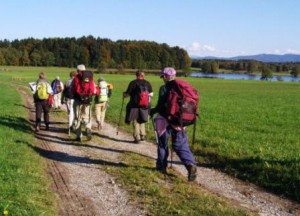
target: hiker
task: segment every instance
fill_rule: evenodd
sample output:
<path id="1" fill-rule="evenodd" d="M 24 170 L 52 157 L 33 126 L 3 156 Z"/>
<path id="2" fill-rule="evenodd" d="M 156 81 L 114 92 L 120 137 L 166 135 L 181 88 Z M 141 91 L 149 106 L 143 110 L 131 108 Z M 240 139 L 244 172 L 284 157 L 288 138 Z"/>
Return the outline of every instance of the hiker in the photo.
<path id="1" fill-rule="evenodd" d="M 155 113 L 158 113 L 154 121 L 155 123 L 155 128 L 158 140 L 158 147 L 157 152 L 158 154 L 156 164 L 156 169 L 163 173 L 167 173 L 167 160 L 169 153 L 168 144 L 168 140 L 171 135 L 172 147 L 180 159 L 187 169 L 188 173 L 188 180 L 192 181 L 196 179 L 196 171 L 197 173 L 196 163 L 193 155 L 189 147 L 185 127 L 183 127 L 169 123 L 167 119 L 167 110 L 166 103 L 168 99 L 170 91 L 173 87 L 175 81 L 176 75 L 176 70 L 171 67 L 167 67 L 162 70 L 161 77 L 166 85 L 161 86 L 159 92 L 159 96 L 158 101 L 156 106 L 150 110 L 151 119 Z"/>
<path id="2" fill-rule="evenodd" d="M 112 87 L 111 83 L 109 88 L 107 81 L 105 81 L 103 77 L 102 77 L 98 79 L 98 85 L 96 85 L 96 95 L 94 100 L 95 106 L 95 110 L 97 126 L 97 129 L 100 130 L 103 128 L 104 124 L 105 115 L 108 104 L 109 99 L 111 95 Z"/>
<path id="3" fill-rule="evenodd" d="M 145 124 L 148 120 L 148 118 L 150 107 L 150 99 L 153 95 L 152 87 L 150 83 L 145 80 L 145 74 L 143 70 L 138 70 L 136 73 L 136 79 L 130 82 L 127 89 L 123 94 L 123 98 L 130 96 L 130 100 L 126 107 L 126 112 L 125 123 L 129 125 L 132 120 L 134 130 L 133 135 L 134 139 L 134 143 L 138 144 L 141 141 L 145 140 L 146 133 L 145 128 Z"/>
<path id="4" fill-rule="evenodd" d="M 44 114 L 44 122 L 46 126 L 46 130 L 49 130 L 49 123 L 50 125 L 49 116 L 50 105 L 49 102 L 49 96 L 54 93 L 53 92 L 51 86 L 47 81 L 46 79 L 46 75 L 44 72 L 40 72 L 39 77 L 39 78 L 36 83 L 36 88 L 33 92 L 34 101 L 36 109 L 36 120 L 35 131 L 38 132 L 41 128 L 41 119 L 42 111 Z"/>
<path id="5" fill-rule="evenodd" d="M 60 81 L 60 77 L 58 76 L 52 81 L 51 85 L 53 92 L 54 96 L 53 94 L 54 102 L 54 109 L 60 109 L 61 107 L 61 102 L 62 92 L 64 88 L 64 86 L 62 82 Z"/>
<path id="6" fill-rule="evenodd" d="M 86 133 L 87 139 L 88 141 L 92 139 L 92 133 L 91 128 L 92 124 L 91 117 L 91 107 L 92 97 L 95 91 L 95 84 L 93 78 L 93 73 L 90 71 L 85 70 L 85 65 L 82 64 L 77 66 L 77 74 L 74 78 L 72 83 L 72 87 L 74 95 L 74 103 L 75 117 L 75 121 L 76 127 L 75 125 L 76 133 L 76 141 L 80 141 L 81 142 L 82 137 L 82 133 L 81 129 L 83 123 L 84 124 L 86 129 Z"/>
<path id="7" fill-rule="evenodd" d="M 62 104 L 66 104 L 68 115 L 68 128 L 69 134 L 70 136 L 70 131 L 74 129 L 73 127 L 74 121 L 74 95 L 72 87 L 72 83 L 75 76 L 76 76 L 76 72 L 75 71 L 71 71 L 73 72 L 70 72 L 70 79 L 65 82 L 65 87 L 62 94 L 61 102 Z"/>

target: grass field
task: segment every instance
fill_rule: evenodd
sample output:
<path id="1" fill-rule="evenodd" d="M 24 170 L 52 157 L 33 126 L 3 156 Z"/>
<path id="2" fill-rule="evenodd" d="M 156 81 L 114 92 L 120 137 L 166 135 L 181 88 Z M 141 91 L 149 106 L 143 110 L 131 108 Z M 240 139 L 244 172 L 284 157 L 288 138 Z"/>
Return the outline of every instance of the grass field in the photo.
<path id="1" fill-rule="evenodd" d="M 50 190 L 49 184 L 45 172 L 45 164 L 41 157 L 39 156 L 30 148 L 26 144 L 33 144 L 33 138 L 27 116 L 28 112 L 24 107 L 23 101 L 21 97 L 15 89 L 8 85 L 0 81 L 0 93 L 1 97 L 0 108 L 0 168 L 0 210 L 2 215 L 3 210 L 7 210 L 9 215 L 54 215 L 57 213 L 56 208 L 56 202 L 54 197 Z"/>
<path id="2" fill-rule="evenodd" d="M 220 169 L 230 174 L 262 186 L 277 193 L 285 195 L 299 201 L 300 197 L 300 97 L 300 83 L 253 81 L 222 80 L 191 78 L 185 78 L 200 92 L 200 117 L 197 125 L 196 142 L 192 148 L 199 162 L 203 165 Z M 73 69 L 65 68 L 46 68 L 8 67 L 9 72 L 0 72 L 1 80 L 12 81 L 26 85 L 30 82 L 37 79 L 38 72 L 42 70 L 46 72 L 50 81 L 58 74 L 62 80 L 68 79 L 68 73 Z M 114 85 L 113 93 L 107 113 L 107 120 L 114 124 L 118 124 L 122 101 L 122 92 L 126 90 L 128 83 L 135 77 L 131 75 L 116 75 L 102 74 L 106 80 Z M 151 76 L 146 77 L 151 82 L 156 93 L 162 83 L 158 76 Z M 125 106 L 122 114 L 121 129 L 132 131 L 131 126 L 124 125 Z M 149 137 L 154 140 L 152 124 L 147 125 Z M 157 94 L 155 94 L 152 104 L 156 104 Z M 188 128 L 189 138 L 192 134 L 192 128 Z M 126 104 L 129 99 L 124 99 Z M 101 76 L 97 74 L 96 79 Z"/>

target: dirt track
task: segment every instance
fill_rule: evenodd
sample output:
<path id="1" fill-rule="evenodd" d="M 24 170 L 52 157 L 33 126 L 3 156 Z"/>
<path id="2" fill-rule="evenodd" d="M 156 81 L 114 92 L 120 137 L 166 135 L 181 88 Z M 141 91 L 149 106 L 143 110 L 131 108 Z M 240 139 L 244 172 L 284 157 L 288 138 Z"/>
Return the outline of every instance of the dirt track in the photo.
<path id="1" fill-rule="evenodd" d="M 70 140 L 65 131 L 66 121 L 62 119 L 53 111 L 50 118 L 53 123 L 50 127 L 50 131 L 46 131 L 42 130 L 35 135 L 39 146 L 33 148 L 48 161 L 48 171 L 53 181 L 53 188 L 60 200 L 60 215 L 147 215 L 140 204 L 131 202 L 127 192 L 122 189 L 119 185 L 115 184 L 114 178 L 101 170 L 101 165 L 122 166 L 117 156 L 125 151 L 130 151 L 145 155 L 155 160 L 156 156 L 156 148 L 154 144 L 146 142 L 139 144 L 139 149 L 133 144 L 131 135 L 120 131 L 118 136 L 116 136 L 116 129 L 107 123 L 105 127 L 101 132 L 94 133 L 93 136 L 99 138 L 103 146 L 98 143 L 93 141 L 80 143 Z M 300 215 L 300 204 L 282 198 L 267 192 L 251 184 L 246 183 L 225 174 L 209 168 L 198 166 L 198 175 L 196 182 L 208 191 L 223 198 L 233 205 L 239 206 L 257 212 L 261 215 Z M 34 125 L 35 114 L 32 99 L 24 90 L 20 90 L 26 99 L 29 115 L 30 122 Z M 180 174 L 186 176 L 186 170 L 175 157 L 174 169 Z"/>

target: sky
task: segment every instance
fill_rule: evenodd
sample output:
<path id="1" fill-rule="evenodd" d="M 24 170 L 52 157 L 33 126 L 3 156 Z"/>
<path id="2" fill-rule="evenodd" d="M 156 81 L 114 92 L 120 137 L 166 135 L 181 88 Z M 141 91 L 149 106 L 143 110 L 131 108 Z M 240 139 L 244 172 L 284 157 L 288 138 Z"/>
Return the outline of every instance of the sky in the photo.
<path id="1" fill-rule="evenodd" d="M 112 41 L 121 40 L 144 40 L 167 44 L 172 47 L 177 46 L 186 49 L 190 56 L 205 56 L 228 57 L 261 54 L 285 54 L 289 53 L 300 54 L 300 0 L 295 0 L 0 0 L 0 40 L 9 39 L 7 40 L 23 39 L 31 37 L 38 39 L 58 37 L 60 38 L 90 36 L 111 39 Z"/>

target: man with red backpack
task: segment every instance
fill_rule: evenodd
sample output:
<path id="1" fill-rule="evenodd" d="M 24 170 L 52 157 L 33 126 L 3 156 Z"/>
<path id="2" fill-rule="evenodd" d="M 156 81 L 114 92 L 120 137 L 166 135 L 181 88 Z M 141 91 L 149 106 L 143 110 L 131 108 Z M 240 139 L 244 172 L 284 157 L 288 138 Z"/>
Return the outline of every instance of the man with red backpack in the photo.
<path id="1" fill-rule="evenodd" d="M 146 133 L 145 128 L 145 124 L 148 120 L 149 111 L 150 107 L 150 99 L 153 95 L 152 87 L 150 83 L 145 80 L 145 75 L 142 69 L 136 72 L 136 79 L 130 82 L 127 89 L 123 94 L 123 98 L 130 96 L 130 100 L 126 107 L 126 112 L 125 123 L 130 124 L 131 120 L 133 123 L 134 131 L 133 135 L 134 139 L 134 143 L 138 144 L 140 141 L 144 141 Z"/>
<path id="2" fill-rule="evenodd" d="M 176 72 L 174 68 L 170 67 L 166 67 L 162 71 L 161 77 L 166 85 L 160 86 L 158 101 L 156 107 L 151 109 L 150 114 L 151 118 L 156 113 L 158 113 L 154 121 L 158 145 L 158 155 L 156 165 L 157 170 L 165 174 L 167 167 L 167 163 L 169 153 L 168 142 L 169 137 L 171 137 L 172 143 L 172 147 L 188 171 L 188 180 L 193 182 L 196 178 L 196 174 L 197 170 L 196 166 L 196 162 L 188 144 L 186 131 L 185 130 L 185 126 L 193 123 L 196 119 L 198 108 L 198 93 L 186 82 L 179 80 L 175 80 L 176 76 Z M 184 89 L 187 89 L 186 93 Z"/>
<path id="3" fill-rule="evenodd" d="M 91 128 L 92 124 L 91 113 L 91 107 L 92 97 L 95 92 L 95 84 L 93 78 L 93 73 L 90 71 L 85 70 L 85 65 L 82 64 L 77 66 L 77 74 L 74 78 L 72 83 L 72 87 L 74 95 L 74 103 L 75 117 L 76 127 L 75 125 L 76 132 L 77 138 L 76 136 L 76 141 L 80 141 L 81 142 L 82 137 L 82 133 L 81 128 L 83 123 L 85 125 L 86 129 L 87 140 L 91 140 L 92 138 L 92 133 Z"/>

